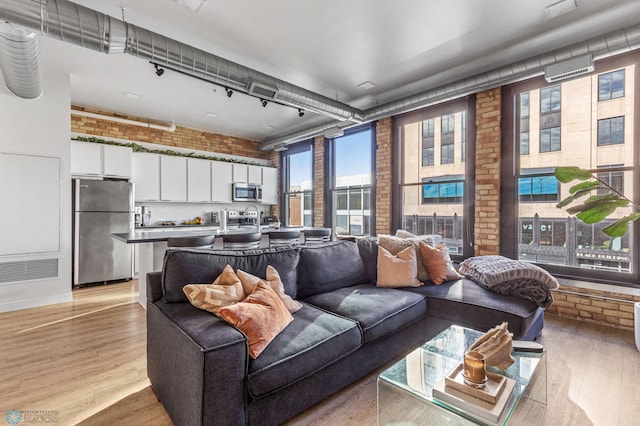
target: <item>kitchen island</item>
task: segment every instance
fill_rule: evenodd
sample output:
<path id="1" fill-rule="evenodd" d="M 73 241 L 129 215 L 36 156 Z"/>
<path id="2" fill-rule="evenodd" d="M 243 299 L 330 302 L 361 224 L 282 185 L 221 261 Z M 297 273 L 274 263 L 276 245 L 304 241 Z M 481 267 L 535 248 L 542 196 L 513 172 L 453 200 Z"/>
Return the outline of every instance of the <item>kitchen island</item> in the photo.
<path id="1" fill-rule="evenodd" d="M 254 233 L 258 228 L 254 225 L 250 226 L 242 225 L 228 228 L 224 230 L 219 227 L 204 225 L 195 225 L 191 226 L 161 227 L 152 227 L 138 228 L 132 232 L 111 234 L 113 238 L 128 244 L 138 244 L 138 275 L 139 303 L 146 308 L 146 273 L 160 271 L 162 268 L 164 256 L 167 246 L 167 239 L 175 237 L 189 237 L 215 235 L 220 237 L 215 240 L 214 249 L 222 249 L 222 236 L 228 234 Z M 268 233 L 277 228 L 268 226 L 261 226 L 260 230 L 263 235 L 261 246 L 265 247 L 269 246 Z M 292 228 L 280 228 L 284 230 Z"/>

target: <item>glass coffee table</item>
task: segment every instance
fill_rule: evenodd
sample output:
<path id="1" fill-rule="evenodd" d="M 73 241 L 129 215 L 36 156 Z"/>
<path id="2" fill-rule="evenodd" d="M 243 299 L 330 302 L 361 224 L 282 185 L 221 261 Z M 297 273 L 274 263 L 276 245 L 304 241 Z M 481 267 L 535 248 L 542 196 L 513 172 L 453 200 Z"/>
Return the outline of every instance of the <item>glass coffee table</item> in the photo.
<path id="1" fill-rule="evenodd" d="M 377 378 L 377 416 L 379 425 L 413 425 L 438 424 L 457 425 L 480 424 L 495 425 L 464 410 L 441 401 L 432 396 L 432 389 L 440 383 L 448 373 L 462 361 L 465 350 L 484 333 L 459 326 L 451 326 L 382 372 Z M 544 412 L 547 400 L 547 388 L 546 353 L 515 352 L 511 353 L 515 361 L 505 372 L 492 367 L 487 369 L 515 380 L 515 388 L 499 424 L 507 424 L 518 404 L 524 404 L 524 400 L 529 400 L 538 407 L 531 412 Z"/>

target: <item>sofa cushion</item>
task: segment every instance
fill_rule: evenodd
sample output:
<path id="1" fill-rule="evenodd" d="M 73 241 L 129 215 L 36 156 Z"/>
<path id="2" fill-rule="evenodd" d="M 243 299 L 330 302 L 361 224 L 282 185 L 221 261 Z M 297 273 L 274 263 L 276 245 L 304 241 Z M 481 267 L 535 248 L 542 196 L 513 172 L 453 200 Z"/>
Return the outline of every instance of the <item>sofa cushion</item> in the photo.
<path id="1" fill-rule="evenodd" d="M 356 322 L 321 310 L 304 303 L 302 309 L 293 314 L 294 319 L 271 343 L 258 358 L 249 362 L 248 387 L 250 396 L 256 398 L 279 389 L 305 377 L 344 357 L 358 349 L 362 344 L 362 335 Z"/>
<path id="2" fill-rule="evenodd" d="M 535 320 L 538 308 L 533 302 L 517 297 L 497 294 L 483 288 L 468 279 L 459 280 L 446 282 L 439 286 L 431 285 L 415 288 L 407 288 L 406 291 L 426 296 L 428 312 L 430 316 L 439 317 L 463 326 L 485 331 L 505 321 L 509 322 L 509 329 L 514 335 L 515 339 L 525 335 Z"/>
<path id="3" fill-rule="evenodd" d="M 298 275 L 297 298 L 303 299 L 312 295 L 332 290 L 337 288 L 346 287 L 368 281 L 363 262 L 356 243 L 344 240 L 316 246 L 306 246 L 301 248 Z"/>
<path id="4" fill-rule="evenodd" d="M 285 288 L 285 292 L 292 297 L 296 298 L 297 267 L 299 259 L 299 248 L 285 247 L 239 251 L 184 249 L 168 249 L 165 255 L 162 276 L 163 301 L 170 303 L 188 301 L 182 289 L 186 284 L 212 282 L 223 270 L 228 263 L 234 270 L 240 269 L 251 274 L 260 276 L 266 271 L 267 265 L 271 265 L 278 270 Z"/>
<path id="5" fill-rule="evenodd" d="M 414 248 L 410 246 L 393 255 L 383 247 L 378 246 L 378 269 L 377 274 L 378 276 L 376 284 L 379 287 L 387 287 L 392 288 L 412 286 L 413 287 L 421 286 L 423 283 L 417 280 L 417 256 Z"/>
<path id="6" fill-rule="evenodd" d="M 364 264 L 369 283 L 375 284 L 377 281 L 377 264 L 378 248 L 377 237 L 367 237 L 365 238 L 358 238 L 356 242 L 359 252 Z"/>
<path id="7" fill-rule="evenodd" d="M 255 287 L 251 294 L 242 301 L 232 305 L 223 307 L 218 311 L 218 315 L 223 319 L 242 331 L 247 336 L 249 356 L 256 359 L 272 341 L 294 318 L 276 292 L 267 284 L 260 281 Z"/>
<path id="8" fill-rule="evenodd" d="M 326 310 L 357 321 L 363 331 L 365 344 L 391 334 L 423 317 L 426 312 L 426 303 L 423 296 L 402 290 L 389 288 L 381 288 L 364 284 L 334 290 L 309 297 L 304 301 Z"/>

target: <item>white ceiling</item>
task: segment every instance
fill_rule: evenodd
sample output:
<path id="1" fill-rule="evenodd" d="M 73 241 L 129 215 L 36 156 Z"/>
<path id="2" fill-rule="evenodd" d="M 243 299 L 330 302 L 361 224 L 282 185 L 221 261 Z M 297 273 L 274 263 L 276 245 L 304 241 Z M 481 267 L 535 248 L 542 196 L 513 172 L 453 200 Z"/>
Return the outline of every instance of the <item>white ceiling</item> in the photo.
<path id="1" fill-rule="evenodd" d="M 320 94 L 364 109 L 527 58 L 640 22 L 640 0 L 576 0 L 577 10 L 553 19 L 545 19 L 544 7 L 557 0 L 305 0 L 207 0 L 197 13 L 179 5 L 173 0 L 78 0 L 77 3 L 122 19 L 122 7 L 126 21 L 159 33 Z M 128 55 L 117 54 L 107 55 L 43 37 L 41 41 L 42 66 L 71 73 L 72 104 L 168 122 L 218 133 L 260 140 L 308 128 L 328 119 L 309 112 L 300 119 L 297 109 L 271 104 L 264 109 L 257 99 L 238 93 L 228 99 L 223 88 L 167 70 L 162 77 L 156 77 L 152 64 Z M 366 81 L 374 82 L 375 88 L 365 90 L 357 86 Z M 140 99 L 130 99 L 125 93 L 139 94 Z M 205 117 L 207 111 L 216 114 L 215 118 Z"/>

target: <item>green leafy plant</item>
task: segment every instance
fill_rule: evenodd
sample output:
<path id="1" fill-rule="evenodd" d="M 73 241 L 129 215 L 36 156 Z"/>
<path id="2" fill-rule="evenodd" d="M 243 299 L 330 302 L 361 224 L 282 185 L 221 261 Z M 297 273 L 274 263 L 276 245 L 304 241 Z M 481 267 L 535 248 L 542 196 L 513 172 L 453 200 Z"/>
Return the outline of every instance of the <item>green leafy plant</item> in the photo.
<path id="1" fill-rule="evenodd" d="M 615 189 L 588 170 L 573 166 L 557 167 L 554 174 L 557 180 L 564 184 L 577 180 L 582 182 L 573 185 L 569 190 L 569 196 L 556 205 L 557 208 L 566 208 L 567 213 L 574 215 L 586 224 L 592 224 L 597 223 L 605 219 L 619 208 L 632 206 L 637 210 L 639 206 L 623 194 Z M 617 220 L 602 230 L 607 235 L 611 237 L 621 237 L 627 232 L 629 223 L 640 218 L 640 212 L 634 212 Z M 590 194 L 581 204 L 575 204 L 571 207 L 567 206 Z M 592 191 L 607 191 L 604 193 L 591 195 Z"/>

